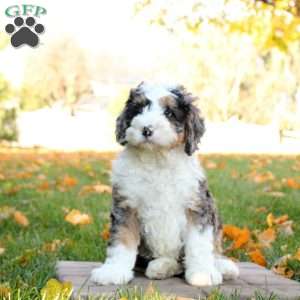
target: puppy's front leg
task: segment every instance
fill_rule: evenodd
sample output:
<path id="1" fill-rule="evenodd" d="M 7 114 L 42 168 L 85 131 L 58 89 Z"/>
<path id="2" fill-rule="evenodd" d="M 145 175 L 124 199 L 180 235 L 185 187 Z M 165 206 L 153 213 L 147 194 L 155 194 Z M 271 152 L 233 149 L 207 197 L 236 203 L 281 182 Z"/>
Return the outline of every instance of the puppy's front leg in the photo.
<path id="1" fill-rule="evenodd" d="M 195 226 L 191 226 L 188 231 L 185 247 L 185 265 L 186 269 L 185 274 L 186 281 L 190 284 L 196 286 L 206 286 L 217 285 L 222 283 L 222 275 L 216 267 L 215 262 L 214 248 L 213 233 L 213 229 L 210 225 L 206 227 L 201 230 Z"/>
<path id="2" fill-rule="evenodd" d="M 222 275 L 216 266 L 216 252 L 219 245 L 220 233 L 220 225 L 218 215 L 215 207 L 213 198 L 208 189 L 207 182 L 205 181 L 199 181 L 198 191 L 191 200 L 188 208 L 186 212 L 188 222 L 187 233 L 185 243 L 185 268 L 186 266 L 185 277 L 187 282 L 192 285 L 199 286 L 208 286 L 222 284 Z"/>
<path id="3" fill-rule="evenodd" d="M 111 214 L 111 227 L 109 244 L 107 250 L 107 258 L 102 266 L 93 270 L 91 276 L 91 281 L 102 285 L 113 284 L 124 284 L 133 279 L 133 269 L 135 264 L 137 253 L 137 248 L 140 241 L 139 226 L 136 211 L 126 204 L 126 199 L 120 195 L 117 189 L 113 187 L 113 208 Z"/>

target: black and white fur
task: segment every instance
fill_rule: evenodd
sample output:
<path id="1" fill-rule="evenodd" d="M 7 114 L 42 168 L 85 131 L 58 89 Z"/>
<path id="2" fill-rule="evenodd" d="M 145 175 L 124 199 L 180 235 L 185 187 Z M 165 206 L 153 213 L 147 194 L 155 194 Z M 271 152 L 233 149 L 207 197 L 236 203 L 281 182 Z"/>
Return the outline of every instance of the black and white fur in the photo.
<path id="1" fill-rule="evenodd" d="M 135 277 L 133 271 L 138 258 L 147 261 L 146 276 L 153 279 L 162 279 L 184 272 L 186 281 L 194 286 L 207 286 L 221 284 L 223 278 L 238 277 L 239 270 L 232 261 L 221 256 L 220 247 L 221 227 L 212 196 L 208 188 L 205 175 L 194 153 L 205 129 L 203 120 L 198 109 L 192 104 L 195 98 L 181 86 L 151 85 L 142 82 L 138 87 L 132 90 L 124 108 L 117 120 L 116 136 L 119 143 L 126 147 L 113 164 L 112 178 L 113 194 L 113 205 L 111 213 L 111 234 L 105 263 L 92 271 L 91 280 L 99 284 L 125 284 Z"/>

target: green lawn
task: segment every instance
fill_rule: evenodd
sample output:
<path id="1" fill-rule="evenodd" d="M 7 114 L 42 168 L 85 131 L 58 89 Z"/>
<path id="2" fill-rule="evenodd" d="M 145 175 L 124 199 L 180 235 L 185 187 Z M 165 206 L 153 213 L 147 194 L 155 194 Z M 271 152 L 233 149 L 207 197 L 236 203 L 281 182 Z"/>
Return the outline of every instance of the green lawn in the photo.
<path id="1" fill-rule="evenodd" d="M 0 294 L 5 294 L 5 287 L 9 287 L 15 294 L 21 291 L 22 299 L 34 299 L 39 295 L 39 291 L 49 279 L 55 277 L 54 264 L 57 259 L 102 261 L 105 257 L 106 242 L 102 237 L 101 232 L 109 220 L 109 213 L 111 202 L 111 194 L 95 192 L 80 193 L 85 186 L 101 183 L 109 185 L 109 172 L 111 155 L 91 153 L 74 153 L 70 154 L 3 150 L 0 154 Z M 299 221 L 300 205 L 300 190 L 296 187 L 287 185 L 286 181 L 290 178 L 299 182 L 300 157 L 253 157 L 231 156 L 205 156 L 202 160 L 207 169 L 210 187 L 217 200 L 220 213 L 225 224 L 232 224 L 241 227 L 247 227 L 253 232 L 267 228 L 266 217 L 270 212 L 276 217 L 287 214 L 292 221 L 294 234 L 290 236 L 277 232 L 276 237 L 270 248 L 263 248 L 268 268 L 279 258 L 287 254 L 294 254 L 300 246 L 300 225 Z M 93 221 L 90 225 L 74 226 L 64 220 L 65 214 L 72 209 L 77 209 L 91 216 Z M 8 209 L 21 211 L 29 220 L 29 226 L 21 226 L 7 213 Z M 230 250 L 227 254 L 241 260 L 249 260 L 246 249 Z M 294 273 L 293 278 L 300 281 L 300 262 L 293 261 L 289 267 Z M 260 175 L 270 170 L 274 177 L 265 181 L 248 174 L 254 170 Z M 76 182 L 62 181 L 66 174 Z M 275 191 L 284 193 L 278 196 L 271 193 Z"/>

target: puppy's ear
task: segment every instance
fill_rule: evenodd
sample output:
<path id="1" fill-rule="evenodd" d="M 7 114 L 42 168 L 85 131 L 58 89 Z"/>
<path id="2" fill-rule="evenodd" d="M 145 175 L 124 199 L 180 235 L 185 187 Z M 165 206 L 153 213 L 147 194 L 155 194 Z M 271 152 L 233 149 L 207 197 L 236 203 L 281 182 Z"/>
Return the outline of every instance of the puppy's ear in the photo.
<path id="1" fill-rule="evenodd" d="M 200 141 L 200 139 L 203 135 L 205 131 L 204 119 L 200 116 L 200 112 L 198 108 L 191 103 L 189 106 L 189 109 L 185 125 L 185 151 L 188 155 L 192 155 L 198 148 L 198 145 Z"/>
<path id="2" fill-rule="evenodd" d="M 184 126 L 185 136 L 184 140 L 185 144 L 185 151 L 188 155 L 192 155 L 198 148 L 198 146 L 200 139 L 203 135 L 205 131 L 204 119 L 202 118 L 200 110 L 192 103 L 198 98 L 192 95 L 192 94 L 187 92 L 183 86 L 179 86 L 170 92 L 176 95 L 179 106 L 186 112 L 186 117 Z"/>
<path id="3" fill-rule="evenodd" d="M 117 118 L 116 123 L 116 128 L 115 133 L 117 142 L 121 144 L 121 145 L 125 145 L 127 144 L 126 137 L 126 131 L 127 129 L 130 125 L 131 121 L 135 115 L 136 116 L 140 111 L 140 107 L 139 104 L 143 99 L 144 95 L 142 91 L 141 92 L 141 87 L 143 83 L 140 83 L 137 88 L 131 89 L 130 91 L 128 100 L 127 100 L 124 108 L 120 114 Z"/>

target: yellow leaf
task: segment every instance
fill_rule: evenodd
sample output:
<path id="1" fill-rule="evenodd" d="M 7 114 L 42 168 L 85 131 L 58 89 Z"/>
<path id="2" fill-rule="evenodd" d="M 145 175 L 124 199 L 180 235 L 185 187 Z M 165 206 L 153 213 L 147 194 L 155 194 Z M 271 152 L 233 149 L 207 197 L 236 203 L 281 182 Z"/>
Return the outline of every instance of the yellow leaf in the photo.
<path id="1" fill-rule="evenodd" d="M 88 214 L 82 213 L 78 210 L 74 209 L 65 216 L 65 221 L 66 221 L 74 225 L 85 225 L 93 223 L 91 218 Z"/>
<path id="2" fill-rule="evenodd" d="M 106 193 L 111 194 L 112 192 L 112 188 L 110 186 L 98 183 L 99 184 L 91 185 L 87 185 L 82 187 L 80 191 L 79 195 L 84 195 L 90 193 L 100 193 L 98 194 Z"/>
<path id="3" fill-rule="evenodd" d="M 260 250 L 259 249 L 255 249 L 257 250 L 250 251 L 248 254 L 251 260 L 257 264 L 258 264 L 262 266 L 266 266 L 266 260 L 264 256 Z"/>
<path id="4" fill-rule="evenodd" d="M 98 184 L 94 186 L 95 191 L 99 193 L 106 193 L 111 194 L 112 192 L 112 188 L 110 186 L 102 184 Z"/>
<path id="5" fill-rule="evenodd" d="M 15 211 L 15 208 L 10 206 L 3 206 L 1 207 L 0 208 L 0 221 L 3 220 L 7 219 L 11 217 Z"/>
<path id="6" fill-rule="evenodd" d="M 259 207 L 254 210 L 259 213 L 260 212 L 267 212 L 267 208 L 265 207 Z"/>
<path id="7" fill-rule="evenodd" d="M 41 291 L 41 295 L 43 300 L 68 300 L 71 296 L 73 289 L 72 283 L 71 282 L 67 282 L 61 283 L 57 280 L 55 279 L 50 279 L 42 289 Z"/>
<path id="8" fill-rule="evenodd" d="M 11 294 L 11 290 L 10 287 L 7 286 L 3 284 L 0 284 L 0 298 L 3 299 L 10 299 Z"/>
<path id="9" fill-rule="evenodd" d="M 14 214 L 14 220 L 20 225 L 24 227 L 27 227 L 29 224 L 29 222 L 27 218 L 23 213 L 19 211 L 15 211 Z"/>
<path id="10" fill-rule="evenodd" d="M 300 249 L 299 247 L 296 253 L 295 252 L 294 258 L 300 261 Z"/>
<path id="11" fill-rule="evenodd" d="M 281 224 L 287 221 L 288 220 L 288 216 L 287 214 L 280 216 L 276 218 L 275 217 L 272 213 L 269 213 L 267 216 L 266 221 L 269 227 L 273 227 L 271 226 Z"/>
<path id="12" fill-rule="evenodd" d="M 4 254 L 5 250 L 5 248 L 1 247 L 0 248 L 0 255 Z"/>

